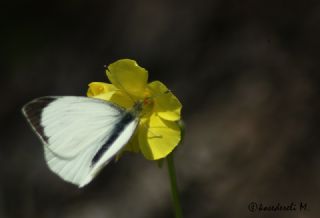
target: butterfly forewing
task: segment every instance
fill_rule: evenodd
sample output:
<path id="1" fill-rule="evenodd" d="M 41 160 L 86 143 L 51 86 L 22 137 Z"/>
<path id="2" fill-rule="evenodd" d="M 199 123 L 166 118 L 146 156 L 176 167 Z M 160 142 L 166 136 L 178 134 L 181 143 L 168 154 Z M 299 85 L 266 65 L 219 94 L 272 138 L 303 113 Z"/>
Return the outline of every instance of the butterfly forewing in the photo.
<path id="1" fill-rule="evenodd" d="M 65 180 L 75 184 L 81 187 L 91 181 L 101 168 L 109 162 L 112 157 L 128 142 L 135 130 L 138 123 L 138 119 L 125 110 L 110 103 L 97 99 L 82 97 L 45 97 L 36 99 L 24 106 L 23 112 L 32 127 L 40 138 L 44 145 L 45 155 L 49 168 Z M 125 118 L 129 116 L 129 119 Z"/>

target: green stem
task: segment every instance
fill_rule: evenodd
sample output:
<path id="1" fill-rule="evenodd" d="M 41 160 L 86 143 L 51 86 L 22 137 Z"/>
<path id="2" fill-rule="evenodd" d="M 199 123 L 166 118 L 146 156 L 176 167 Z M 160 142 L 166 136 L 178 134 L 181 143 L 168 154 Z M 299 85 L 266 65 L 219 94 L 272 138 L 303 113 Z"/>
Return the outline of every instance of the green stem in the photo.
<path id="1" fill-rule="evenodd" d="M 182 211 L 179 196 L 175 171 L 174 161 L 174 157 L 173 152 L 166 157 L 167 161 L 168 171 L 170 179 L 171 189 L 173 204 L 175 212 L 175 218 L 182 218 Z"/>

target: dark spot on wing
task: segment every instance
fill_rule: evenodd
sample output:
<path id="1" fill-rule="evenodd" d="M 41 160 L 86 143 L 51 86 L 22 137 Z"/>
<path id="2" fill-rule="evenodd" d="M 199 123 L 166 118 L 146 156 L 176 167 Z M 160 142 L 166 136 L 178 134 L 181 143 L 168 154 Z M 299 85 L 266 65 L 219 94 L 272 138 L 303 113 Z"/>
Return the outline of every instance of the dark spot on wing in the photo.
<path id="1" fill-rule="evenodd" d="M 91 165 L 92 166 L 96 163 L 109 148 L 119 136 L 128 124 L 134 120 L 135 118 L 130 112 L 126 112 L 119 122 L 116 124 L 110 136 L 103 146 L 99 149 L 95 155 L 92 160 Z"/>
<path id="2" fill-rule="evenodd" d="M 26 117 L 32 127 L 40 136 L 43 141 L 48 142 L 48 138 L 44 133 L 44 129 L 42 125 L 41 124 L 41 116 L 43 109 L 56 99 L 55 97 L 43 97 L 34 100 L 26 104 L 22 109 L 23 113 Z"/>

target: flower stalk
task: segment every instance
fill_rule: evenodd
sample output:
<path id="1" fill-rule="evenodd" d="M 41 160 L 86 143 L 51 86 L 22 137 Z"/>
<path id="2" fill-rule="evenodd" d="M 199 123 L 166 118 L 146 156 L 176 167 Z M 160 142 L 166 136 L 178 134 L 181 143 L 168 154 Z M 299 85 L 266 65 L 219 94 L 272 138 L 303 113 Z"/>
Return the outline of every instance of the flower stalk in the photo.
<path id="1" fill-rule="evenodd" d="M 175 170 L 174 159 L 174 152 L 171 152 L 166 158 L 167 162 L 168 172 L 170 180 L 171 189 L 173 205 L 175 214 L 175 218 L 182 218 L 182 210 L 179 195 Z"/>

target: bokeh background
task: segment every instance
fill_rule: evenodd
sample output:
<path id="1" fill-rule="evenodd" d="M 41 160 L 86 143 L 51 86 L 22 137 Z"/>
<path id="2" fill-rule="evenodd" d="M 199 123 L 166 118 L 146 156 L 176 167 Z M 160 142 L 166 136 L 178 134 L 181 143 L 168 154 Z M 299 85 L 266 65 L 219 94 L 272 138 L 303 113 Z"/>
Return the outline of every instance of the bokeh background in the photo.
<path id="1" fill-rule="evenodd" d="M 120 58 L 131 58 L 150 71 L 150 80 L 161 80 L 176 94 L 183 104 L 183 115 L 186 125 L 185 140 L 176 151 L 176 164 L 185 218 L 252 217 L 320 217 L 320 181 L 319 114 L 320 1 L 269 0 L 265 1 L 208 0 L 190 1 L 149 0 L 77 1 L 73 0 L 55 1 L 34 1 L 6 1 L 0 3 L 1 106 L 0 111 L 0 218 L 124 218 L 128 217 L 151 218 L 173 217 L 170 192 L 166 168 L 159 169 L 154 162 L 147 161 L 141 155 L 127 154 L 118 162 L 111 164 L 87 187 L 79 189 L 63 181 L 49 171 L 44 160 L 42 146 L 25 121 L 20 111 L 23 104 L 34 98 L 49 95 L 85 95 L 88 83 L 95 81 L 107 81 L 103 67 Z M 268 205 L 297 203 L 297 211 L 285 212 L 249 212 L 248 205 L 251 201 Z M 300 202 L 308 203 L 307 211 L 299 211 Z"/>

